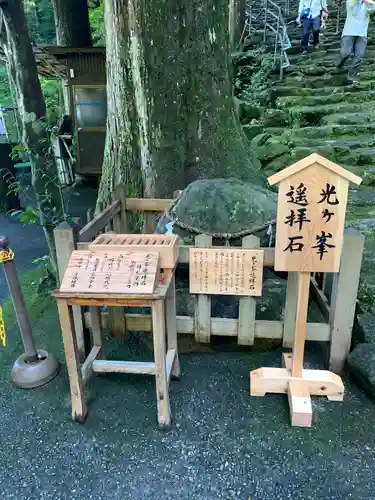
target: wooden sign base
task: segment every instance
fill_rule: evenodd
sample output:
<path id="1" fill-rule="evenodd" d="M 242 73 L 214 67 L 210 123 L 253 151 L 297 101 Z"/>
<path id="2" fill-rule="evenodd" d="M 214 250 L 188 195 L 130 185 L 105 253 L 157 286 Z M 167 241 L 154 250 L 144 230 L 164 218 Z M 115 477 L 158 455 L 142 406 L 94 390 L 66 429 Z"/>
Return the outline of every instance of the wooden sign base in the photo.
<path id="1" fill-rule="evenodd" d="M 263 396 L 268 393 L 288 394 L 292 426 L 311 427 L 312 419 L 311 395 L 326 396 L 329 400 L 343 401 L 344 388 L 341 378 L 337 375 L 331 372 L 323 370 L 310 370 L 303 369 L 304 346 L 305 342 L 310 278 L 310 272 L 300 272 L 298 282 L 298 297 L 295 334 L 293 353 L 283 354 L 283 368 L 260 368 L 250 373 L 250 395 L 255 396 Z"/>
<path id="2" fill-rule="evenodd" d="M 284 368 L 261 368 L 254 370 L 250 373 L 250 392 L 251 396 L 263 396 L 267 393 L 288 394 L 291 420 L 292 426 L 311 427 L 312 421 L 312 413 L 311 400 L 310 396 L 326 396 L 328 400 L 335 401 L 342 401 L 344 394 L 344 387 L 340 376 L 328 371 L 304 369 L 301 377 L 293 377 L 292 372 L 292 353 L 283 353 L 283 362 Z"/>

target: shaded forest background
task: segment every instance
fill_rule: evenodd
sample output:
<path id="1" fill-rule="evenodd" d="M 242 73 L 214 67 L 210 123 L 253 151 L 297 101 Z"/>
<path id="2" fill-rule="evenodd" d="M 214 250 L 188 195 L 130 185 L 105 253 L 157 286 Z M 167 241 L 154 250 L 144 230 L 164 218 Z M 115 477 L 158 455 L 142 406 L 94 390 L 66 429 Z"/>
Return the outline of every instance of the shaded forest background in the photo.
<path id="1" fill-rule="evenodd" d="M 31 39 L 34 44 L 41 44 L 52 45 L 56 44 L 56 39 L 55 26 L 52 3 L 51 0 L 24 0 L 24 5 Z M 47 117 L 50 125 L 54 125 L 62 112 L 63 104 L 63 100 L 61 84 L 60 80 L 52 80 L 40 78 L 42 88 L 47 108 Z M 89 15 L 92 32 L 93 44 L 99 46 L 105 46 L 104 25 L 104 0 L 88 0 Z M 7 71 L 5 65 L 0 67 L 0 106 L 9 107 L 15 106 L 13 94 L 9 85 Z"/>

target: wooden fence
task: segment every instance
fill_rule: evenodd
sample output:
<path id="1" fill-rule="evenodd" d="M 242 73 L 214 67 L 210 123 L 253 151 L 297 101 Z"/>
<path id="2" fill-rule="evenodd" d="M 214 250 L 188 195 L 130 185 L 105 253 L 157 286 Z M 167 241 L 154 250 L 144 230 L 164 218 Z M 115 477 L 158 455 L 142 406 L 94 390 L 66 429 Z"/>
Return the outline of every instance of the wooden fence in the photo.
<path id="1" fill-rule="evenodd" d="M 345 232 L 340 272 L 336 274 L 316 274 L 311 277 L 312 294 L 325 319 L 326 323 L 307 323 L 307 340 L 330 342 L 329 369 L 337 373 L 341 372 L 350 349 L 364 241 L 364 237 L 358 231 L 350 230 Z M 211 295 L 198 295 L 195 308 L 195 317 L 177 316 L 177 328 L 179 334 L 195 335 L 196 342 L 208 343 L 211 336 L 237 336 L 240 345 L 252 345 L 256 338 L 278 339 L 286 348 L 293 345 L 298 292 L 297 285 L 297 273 L 289 273 L 288 280 L 283 321 L 256 320 L 256 299 L 252 297 L 240 297 L 239 302 L 239 319 L 234 319 L 211 317 Z M 58 255 L 59 275 L 61 279 L 65 271 L 71 252 L 75 249 L 87 249 L 89 243 L 101 233 L 111 231 L 118 233 L 127 233 L 128 229 L 127 219 L 130 212 L 140 211 L 145 213 L 145 232 L 150 233 L 154 231 L 156 213 L 163 213 L 173 200 L 157 199 L 138 199 L 126 198 L 123 190 L 117 189 L 113 202 L 108 207 L 86 224 L 82 229 L 63 223 L 55 229 L 55 238 Z M 103 313 L 103 320 L 114 336 L 122 336 L 126 330 L 152 332 L 151 315 L 139 314 L 126 314 L 122 308 L 111 308 L 107 313 Z M 79 350 L 83 352 L 85 348 L 85 336 L 91 324 L 90 314 L 77 307 L 73 310 Z M 212 237 L 205 235 L 196 235 L 195 247 L 212 247 Z M 274 267 L 274 248 L 264 248 L 264 267 Z M 259 239 L 253 236 L 247 236 L 242 239 L 242 246 L 246 248 L 259 248 Z M 189 246 L 183 245 L 180 248 L 179 263 L 189 264 Z"/>

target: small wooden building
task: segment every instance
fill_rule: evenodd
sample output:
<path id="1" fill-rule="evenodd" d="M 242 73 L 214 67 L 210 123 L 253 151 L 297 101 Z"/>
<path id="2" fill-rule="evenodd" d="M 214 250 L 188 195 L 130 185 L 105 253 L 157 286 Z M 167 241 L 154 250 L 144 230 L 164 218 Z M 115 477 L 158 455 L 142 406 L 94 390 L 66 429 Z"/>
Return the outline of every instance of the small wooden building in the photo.
<path id="1" fill-rule="evenodd" d="M 75 173 L 82 175 L 101 175 L 105 141 L 107 109 L 106 88 L 106 74 L 105 47 L 75 48 L 55 46 L 36 45 L 34 49 L 39 75 L 46 78 L 60 78 L 63 82 L 63 87 L 65 107 L 65 113 L 71 117 L 72 131 L 62 130 L 60 136 L 65 145 L 70 142 L 75 145 L 76 153 Z"/>

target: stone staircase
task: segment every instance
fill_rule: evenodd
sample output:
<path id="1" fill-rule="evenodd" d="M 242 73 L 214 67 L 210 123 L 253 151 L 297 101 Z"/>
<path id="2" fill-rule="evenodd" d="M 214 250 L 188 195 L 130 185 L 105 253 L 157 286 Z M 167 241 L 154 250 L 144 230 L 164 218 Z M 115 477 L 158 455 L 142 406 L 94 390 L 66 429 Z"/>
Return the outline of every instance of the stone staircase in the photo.
<path id="1" fill-rule="evenodd" d="M 319 153 L 363 178 L 363 184 L 359 188 L 351 186 L 346 224 L 359 230 L 366 236 L 359 301 L 358 330 L 362 338 L 360 343 L 351 354 L 349 362 L 352 369 L 375 396 L 375 318 L 374 314 L 375 294 L 375 15 L 370 19 L 368 47 L 359 73 L 359 85 L 354 86 L 346 84 L 346 73 L 340 74 L 336 68 L 339 57 L 341 33 L 345 19 L 345 2 L 343 6 L 338 35 L 336 29 L 337 8 L 328 0 L 330 19 L 322 33 L 320 47 L 303 57 L 300 50 L 301 29 L 293 22 L 297 12 L 297 2 L 292 0 L 288 28 L 292 46 L 288 52 L 290 67 L 286 69 L 283 80 L 279 82 L 278 69 L 275 70 L 274 83 L 267 93 L 266 101 L 268 106 L 259 117 L 243 122 L 243 128 L 252 145 L 257 150 L 264 172 L 269 175 L 314 152 Z"/>

